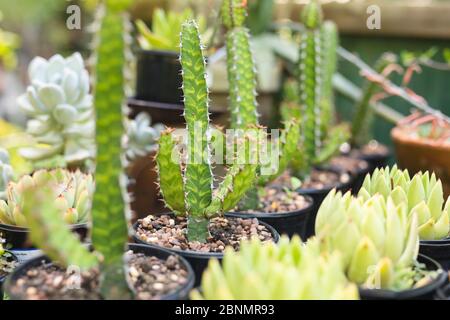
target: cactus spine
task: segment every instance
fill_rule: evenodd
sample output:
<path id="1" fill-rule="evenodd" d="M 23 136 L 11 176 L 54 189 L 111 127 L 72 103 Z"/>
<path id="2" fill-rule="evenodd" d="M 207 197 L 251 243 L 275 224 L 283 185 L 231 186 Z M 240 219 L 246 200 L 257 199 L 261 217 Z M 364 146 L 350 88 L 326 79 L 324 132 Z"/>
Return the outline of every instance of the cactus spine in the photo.
<path id="1" fill-rule="evenodd" d="M 122 106 L 125 93 L 125 58 L 127 46 L 126 17 L 123 13 L 130 1 L 107 0 L 101 9 L 98 44 L 96 55 L 96 72 L 95 101 L 97 121 L 96 139 L 97 144 L 96 191 L 94 195 L 92 214 L 93 224 L 92 233 L 93 247 L 101 256 L 98 264 L 95 256 L 87 251 L 87 247 L 77 241 L 64 224 L 61 216 L 57 215 L 56 204 L 47 200 L 45 189 L 46 181 L 41 181 L 43 188 L 32 185 L 26 195 L 24 214 L 30 220 L 32 237 L 55 261 L 61 261 L 63 265 L 74 264 L 87 269 L 99 265 L 101 274 L 100 279 L 100 290 L 103 297 L 107 299 L 126 299 L 131 298 L 131 293 L 126 279 L 123 255 L 128 238 L 128 232 L 123 197 L 125 197 L 121 160 L 122 150 L 121 142 L 122 134 Z"/>
<path id="2" fill-rule="evenodd" d="M 373 113 L 370 107 L 371 99 L 376 92 L 380 91 L 379 86 L 375 83 L 367 80 L 367 81 L 363 90 L 363 95 L 356 105 L 351 128 L 351 138 L 353 146 L 360 146 L 368 142 L 369 138 L 369 132 L 371 128 Z M 395 63 L 396 57 L 391 53 L 385 53 L 377 61 L 374 68 L 377 73 L 382 73 L 385 68 L 390 64 Z"/>
<path id="3" fill-rule="evenodd" d="M 103 17 L 101 21 L 96 56 L 96 84 L 95 88 L 96 124 L 97 159 L 96 170 L 96 192 L 94 193 L 92 213 L 93 221 L 92 239 L 95 249 L 103 255 L 104 259 L 102 264 L 103 280 L 101 284 L 102 294 L 107 298 L 121 298 L 129 296 L 129 290 L 125 278 L 125 272 L 123 262 L 123 255 L 128 239 L 128 230 L 123 199 L 124 187 L 121 158 L 122 154 L 121 142 L 123 131 L 122 121 L 126 79 L 125 78 L 125 58 L 127 46 L 126 37 L 126 17 L 122 11 L 124 7 L 112 0 L 105 3 Z"/>
<path id="4" fill-rule="evenodd" d="M 228 78 L 230 91 L 231 127 L 234 129 L 245 129 L 250 125 L 254 125 L 258 124 L 258 119 L 256 95 L 256 71 L 250 45 L 250 37 L 249 30 L 244 26 L 246 13 L 246 2 L 241 0 L 224 0 L 222 6 L 222 20 L 224 25 L 227 30 L 226 39 L 227 63 Z"/>
<path id="5" fill-rule="evenodd" d="M 208 92 L 205 75 L 205 64 L 200 43 L 200 39 L 197 27 L 195 23 L 183 24 L 182 30 L 181 45 L 181 52 L 180 56 L 182 68 L 185 111 L 184 115 L 188 134 L 187 163 L 186 161 L 185 176 L 186 208 L 191 214 L 188 219 L 188 224 L 192 226 L 188 230 L 190 239 L 197 240 L 205 239 L 208 234 L 202 234 L 202 230 L 207 233 L 207 221 L 202 214 L 211 201 L 213 180 L 210 159 L 209 140 L 207 134 L 209 127 L 208 102 Z M 204 156 L 204 150 L 206 150 L 206 156 Z M 197 224 L 200 228 L 196 228 Z"/>
<path id="6" fill-rule="evenodd" d="M 205 78 L 205 66 L 201 48 L 197 24 L 193 21 L 189 21 L 183 24 L 181 38 L 181 61 L 183 73 L 183 89 L 185 97 L 185 118 L 188 132 L 187 157 L 183 159 L 170 129 L 162 133 L 159 143 L 159 150 L 156 158 L 160 183 L 160 189 L 167 207 L 171 208 L 175 213 L 188 217 L 188 228 L 187 236 L 189 241 L 196 241 L 205 242 L 209 234 L 208 229 L 208 220 L 212 217 L 234 208 L 239 200 L 252 185 L 255 179 L 256 164 L 234 164 L 230 169 L 218 189 L 213 192 L 212 187 L 214 178 L 212 174 L 210 161 L 211 153 L 210 149 L 208 107 L 208 93 Z"/>
<path id="7" fill-rule="evenodd" d="M 312 163 L 320 150 L 322 135 L 321 131 L 322 115 L 320 108 L 323 84 L 322 67 L 322 45 L 320 28 L 322 23 L 322 13 L 321 8 L 316 0 L 312 0 L 304 9 L 302 13 L 302 19 L 306 30 L 301 35 L 299 49 L 299 59 L 298 63 L 299 81 L 299 89 L 300 105 L 302 112 L 302 138 L 304 146 L 305 156 L 307 163 Z"/>

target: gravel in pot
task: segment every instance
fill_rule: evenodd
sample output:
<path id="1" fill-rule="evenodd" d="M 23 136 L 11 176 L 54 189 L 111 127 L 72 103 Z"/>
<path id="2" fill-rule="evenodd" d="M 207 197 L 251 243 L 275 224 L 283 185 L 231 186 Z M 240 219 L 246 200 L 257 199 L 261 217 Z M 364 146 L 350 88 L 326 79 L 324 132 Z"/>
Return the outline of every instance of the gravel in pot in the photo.
<path id="1" fill-rule="evenodd" d="M 193 271 L 184 258 L 165 250 L 150 248 L 140 245 L 132 244 L 125 254 L 126 268 L 130 287 L 134 294 L 135 299 L 141 300 L 160 299 L 186 299 L 194 283 Z M 6 283 L 6 291 L 12 299 L 51 300 L 95 300 L 102 299 L 99 286 L 99 269 L 89 270 L 80 274 L 73 270 L 65 270 L 50 262 L 47 257 L 42 256 L 29 261 L 20 267 L 16 271 Z"/>

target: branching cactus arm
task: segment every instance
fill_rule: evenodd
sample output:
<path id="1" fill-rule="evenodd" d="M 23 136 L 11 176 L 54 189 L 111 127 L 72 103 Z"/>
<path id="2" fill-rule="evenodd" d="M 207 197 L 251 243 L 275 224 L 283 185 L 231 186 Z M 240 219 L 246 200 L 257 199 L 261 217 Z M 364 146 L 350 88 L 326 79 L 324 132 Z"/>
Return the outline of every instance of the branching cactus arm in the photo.
<path id="1" fill-rule="evenodd" d="M 184 185 L 179 153 L 176 152 L 176 145 L 171 134 L 172 130 L 166 130 L 161 135 L 159 142 L 159 150 L 156 158 L 158 171 L 160 192 L 163 196 L 166 206 L 172 210 L 175 214 L 186 215 Z"/>
<path id="2" fill-rule="evenodd" d="M 224 0 L 222 7 L 222 17 L 224 26 L 227 28 L 226 42 L 228 78 L 230 91 L 231 126 L 233 129 L 246 128 L 250 125 L 254 125 L 258 124 L 258 120 L 256 94 L 256 71 L 250 46 L 250 37 L 248 29 L 244 26 L 246 13 L 246 5 L 244 1 L 240 0 Z"/>
<path id="3" fill-rule="evenodd" d="M 186 208 L 189 213 L 188 224 L 188 238 L 192 240 L 205 241 L 208 232 L 207 227 L 208 220 L 205 217 L 205 210 L 211 204 L 213 179 L 210 161 L 211 154 L 210 153 L 209 140 L 207 132 L 209 128 L 208 99 L 208 92 L 205 75 L 205 64 L 202 52 L 198 28 L 195 21 L 188 21 L 182 26 L 181 45 L 181 60 L 183 80 L 183 86 L 185 109 L 184 115 L 186 122 L 188 134 L 187 157 L 184 180 L 184 185 Z M 200 225 L 204 227 L 196 227 Z"/>
<path id="4" fill-rule="evenodd" d="M 298 145 L 300 134 L 300 124 L 298 120 L 293 120 L 286 123 L 285 128 L 281 134 L 280 139 L 280 152 L 278 162 L 278 166 L 274 174 L 265 176 L 261 175 L 259 179 L 260 184 L 264 185 L 271 181 L 275 179 L 286 170 L 288 166 L 298 150 Z M 300 157 L 302 155 L 297 155 Z"/>
<path id="5" fill-rule="evenodd" d="M 317 1 L 313 0 L 305 7 L 302 13 L 302 20 L 306 28 L 301 35 L 299 50 L 298 72 L 299 74 L 299 90 L 300 104 L 302 116 L 302 137 L 305 155 L 308 164 L 312 163 L 316 157 L 320 149 L 322 136 L 321 130 L 322 126 L 322 122 L 320 106 L 320 102 L 322 95 L 323 82 L 321 62 L 322 58 L 321 49 L 321 37 L 320 26 L 322 22 L 322 15 L 321 8 Z"/>
<path id="6" fill-rule="evenodd" d="M 373 113 L 370 107 L 371 100 L 374 95 L 379 89 L 378 85 L 373 82 L 367 81 L 367 82 L 364 88 L 363 93 L 361 100 L 357 103 L 355 111 L 352 122 L 351 132 L 351 136 L 352 142 L 355 146 L 360 146 L 367 142 L 371 125 L 370 126 Z M 374 68 L 377 73 L 382 73 L 385 68 L 396 61 L 396 57 L 391 53 L 384 53 L 376 63 Z"/>
<path id="7" fill-rule="evenodd" d="M 23 212 L 27 220 L 30 231 L 30 235 L 32 242 L 42 249 L 48 257 L 63 267 L 67 267 L 73 265 L 77 266 L 83 270 L 87 270 L 98 265 L 99 261 L 95 255 L 89 252 L 88 248 L 79 241 L 77 237 L 70 230 L 54 201 L 49 201 L 53 194 L 51 190 L 45 187 L 45 180 L 39 185 L 27 187 L 24 191 L 24 199 Z"/>
<path id="8" fill-rule="evenodd" d="M 125 79 L 124 75 L 126 46 L 125 37 L 126 30 L 125 26 L 126 22 L 124 14 L 116 9 L 123 4 L 112 0 L 106 2 L 105 11 L 101 22 L 97 49 L 95 99 L 97 123 L 96 134 L 97 149 L 96 182 L 96 191 L 94 195 L 92 215 L 93 221 L 92 239 L 94 248 L 103 255 L 102 268 L 103 275 L 101 286 L 102 293 L 106 298 L 117 299 L 129 298 L 130 294 L 125 277 L 123 255 L 128 239 L 128 232 L 123 195 L 122 165 L 121 161 L 122 151 L 121 141 L 123 132 L 122 119 L 122 111 L 125 93 Z"/>

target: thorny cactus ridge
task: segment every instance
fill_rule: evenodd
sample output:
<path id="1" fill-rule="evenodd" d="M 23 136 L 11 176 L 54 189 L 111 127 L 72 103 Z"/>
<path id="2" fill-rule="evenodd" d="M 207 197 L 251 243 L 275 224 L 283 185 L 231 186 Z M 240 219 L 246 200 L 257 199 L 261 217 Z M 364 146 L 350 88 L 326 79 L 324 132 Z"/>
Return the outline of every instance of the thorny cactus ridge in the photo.
<path id="1" fill-rule="evenodd" d="M 188 227 L 187 236 L 189 241 L 196 241 L 205 242 L 209 234 L 208 229 L 208 223 L 209 219 L 235 207 L 239 200 L 252 185 L 255 180 L 256 164 L 233 164 L 224 179 L 217 189 L 213 190 L 213 177 L 211 167 L 211 157 L 209 132 L 208 93 L 205 76 L 205 64 L 200 43 L 198 28 L 195 21 L 189 21 L 183 24 L 181 38 L 181 52 L 180 56 L 183 73 L 183 87 L 185 103 L 185 118 L 188 139 L 187 143 L 186 160 L 179 152 L 178 145 L 174 138 L 170 129 L 162 133 L 159 143 L 159 150 L 156 158 L 161 192 L 167 206 L 176 214 L 188 217 Z M 248 139 L 244 144 L 248 145 Z"/>

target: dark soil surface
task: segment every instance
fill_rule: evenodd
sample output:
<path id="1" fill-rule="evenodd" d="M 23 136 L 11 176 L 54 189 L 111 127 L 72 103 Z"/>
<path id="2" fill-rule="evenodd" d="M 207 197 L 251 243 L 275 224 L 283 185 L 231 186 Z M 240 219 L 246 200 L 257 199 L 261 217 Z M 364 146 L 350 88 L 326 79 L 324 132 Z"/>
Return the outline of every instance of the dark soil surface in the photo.
<path id="1" fill-rule="evenodd" d="M 266 187 L 264 194 L 260 199 L 261 207 L 255 210 L 238 211 L 244 213 L 283 213 L 302 210 L 307 207 L 311 204 L 305 197 L 295 192 L 287 192 L 282 189 L 273 187 Z"/>
<path id="2" fill-rule="evenodd" d="M 211 219 L 209 226 L 210 236 L 205 243 L 195 241 L 189 242 L 186 236 L 187 221 L 185 217 L 175 217 L 167 215 L 157 216 L 148 215 L 146 218 L 138 220 L 137 236 L 143 241 L 149 243 L 172 249 L 197 251 L 198 252 L 215 252 L 219 253 L 223 252 L 226 246 L 230 246 L 235 250 L 239 250 L 240 241 L 257 237 L 263 242 L 269 242 L 273 241 L 273 237 L 270 231 L 264 226 L 259 224 L 258 219 L 251 219 L 229 218 L 219 217 Z"/>
<path id="3" fill-rule="evenodd" d="M 301 189 L 318 189 L 318 190 L 336 187 L 343 183 L 346 183 L 350 181 L 350 175 L 347 173 L 338 173 L 334 171 L 323 169 L 313 169 L 308 179 L 302 182 Z M 279 176 L 272 184 L 275 185 L 281 185 L 286 187 L 291 188 L 291 177 L 288 171 Z"/>
<path id="4" fill-rule="evenodd" d="M 82 273 L 80 278 L 79 274 L 69 272 L 54 265 L 45 263 L 35 268 L 28 270 L 15 284 L 11 289 L 13 294 L 27 299 L 38 300 L 83 300 L 102 299 L 99 288 L 99 272 L 95 269 Z M 135 298 L 140 300 L 157 299 L 162 296 L 172 293 L 183 285 L 188 281 L 188 273 L 187 271 L 176 256 L 171 256 L 164 260 L 138 253 L 133 253 L 130 251 L 125 255 L 128 262 L 128 277 L 131 285 L 135 292 Z"/>
<path id="5" fill-rule="evenodd" d="M 359 159 L 346 156 L 339 156 L 332 158 L 329 163 L 330 166 L 340 171 L 348 172 L 349 173 L 353 175 L 359 174 L 361 172 L 368 169 L 369 168 L 369 164 L 367 161 Z"/>

